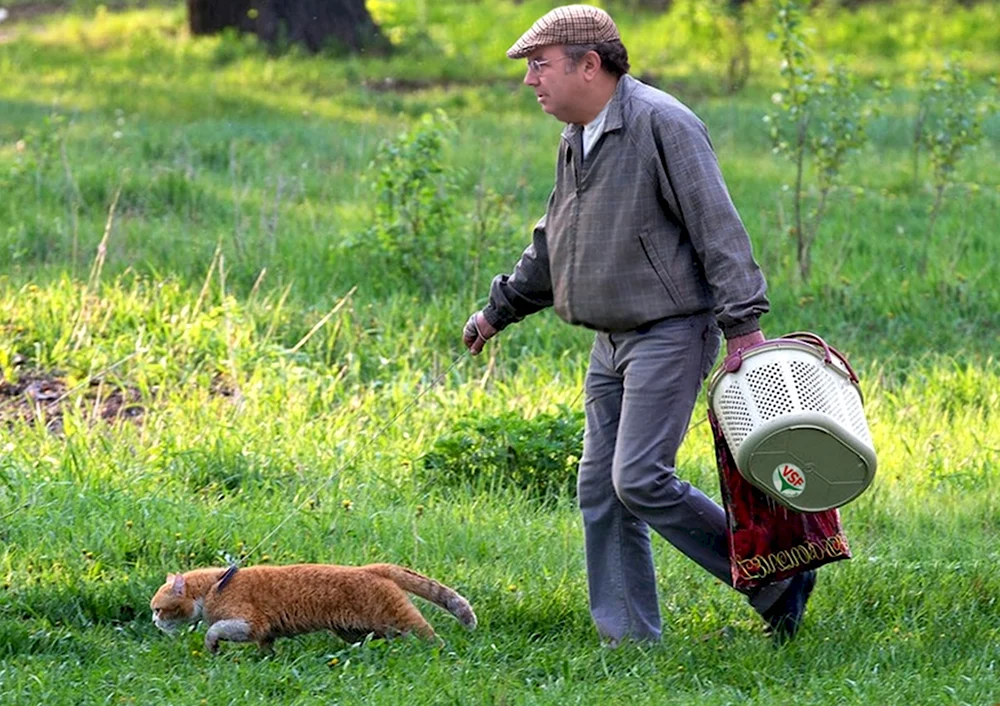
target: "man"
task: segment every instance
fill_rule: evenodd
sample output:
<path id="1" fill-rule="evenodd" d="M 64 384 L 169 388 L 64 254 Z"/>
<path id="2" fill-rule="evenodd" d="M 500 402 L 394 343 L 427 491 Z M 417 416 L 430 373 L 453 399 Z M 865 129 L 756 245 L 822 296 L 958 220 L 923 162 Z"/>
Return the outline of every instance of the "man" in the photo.
<path id="1" fill-rule="evenodd" d="M 753 258 L 749 238 L 729 196 L 704 124 L 678 100 L 629 76 L 628 56 L 612 17 L 596 7 L 573 5 L 554 9 L 536 22 L 507 52 L 509 58 L 527 58 L 525 84 L 533 89 L 543 110 L 566 124 L 559 146 L 555 186 L 529 245 L 511 273 L 494 278 L 487 306 L 470 317 L 462 336 L 474 355 L 501 329 L 550 305 L 562 319 L 597 331 L 586 379 L 586 420 L 583 456 L 579 466 L 578 497 L 583 519 L 591 615 L 604 642 L 615 646 L 624 639 L 657 640 L 662 633 L 649 535 L 650 527 L 723 582 L 732 585 L 724 509 L 675 474 L 674 463 L 701 386 L 717 357 L 722 329 L 729 352 L 764 341 L 757 319 L 769 309 L 764 278 Z M 779 642 L 792 637 L 798 629 L 816 574 L 808 571 L 747 596 Z"/>

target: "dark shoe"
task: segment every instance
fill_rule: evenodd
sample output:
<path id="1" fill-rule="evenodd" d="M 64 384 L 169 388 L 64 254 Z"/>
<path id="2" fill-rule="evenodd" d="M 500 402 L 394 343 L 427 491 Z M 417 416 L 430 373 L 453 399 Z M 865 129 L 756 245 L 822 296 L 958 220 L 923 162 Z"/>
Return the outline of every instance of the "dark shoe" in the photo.
<path id="1" fill-rule="evenodd" d="M 776 644 L 782 644 L 792 639 L 800 628 L 806 605 L 816 581 L 816 573 L 813 569 L 793 576 L 787 588 L 774 604 L 761 615 L 768 624 L 768 631 L 773 637 Z"/>

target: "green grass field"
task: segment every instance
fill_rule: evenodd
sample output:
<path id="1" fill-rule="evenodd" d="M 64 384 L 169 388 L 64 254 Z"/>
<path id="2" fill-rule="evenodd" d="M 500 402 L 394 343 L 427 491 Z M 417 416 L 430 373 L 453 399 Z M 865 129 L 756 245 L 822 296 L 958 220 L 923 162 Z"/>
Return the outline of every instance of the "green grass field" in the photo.
<path id="1" fill-rule="evenodd" d="M 463 357 L 459 334 L 468 314 L 483 303 L 492 276 L 514 264 L 548 195 L 560 125 L 540 112 L 503 51 L 550 3 L 379 2 L 368 4 L 400 50 L 387 60 L 274 55 L 236 37 L 190 39 L 179 4 L 111 14 L 81 2 L 74 13 L 0 26 L 0 370 L 9 390 L 0 397 L 0 701 L 5 704 L 600 704 L 627 697 L 638 704 L 994 704 L 1000 700 L 1000 373 L 996 349 L 1000 327 L 1000 118 L 987 118 L 983 143 L 964 157 L 930 240 L 926 235 L 933 194 L 926 162 L 914 176 L 911 158 L 915 77 L 923 66 L 960 52 L 984 92 L 1000 58 L 1000 17 L 991 3 L 930 9 L 904 3 L 852 13 L 823 9 L 812 18 L 821 57 L 843 54 L 864 77 L 889 76 L 894 84 L 866 148 L 847 163 L 846 188 L 834 193 L 817 242 L 812 280 L 800 282 L 788 226 L 792 164 L 772 155 L 762 120 L 778 81 L 776 48 L 766 40 L 767 6 L 755 7 L 749 34 L 755 69 L 744 91 L 726 94 L 719 32 L 687 2 L 665 18 L 622 12 L 620 24 L 637 72 L 671 90 L 704 118 L 769 284 L 773 311 L 762 321 L 768 335 L 812 329 L 846 353 L 860 374 L 880 467 L 872 488 L 841 512 L 855 558 L 824 567 L 800 637 L 776 651 L 749 606 L 654 537 L 665 637 L 660 645 L 602 649 L 588 615 L 580 523 L 572 496 L 541 499 L 494 476 L 447 482 L 425 471 L 424 456 L 465 424 L 518 415 L 524 434 L 516 440 L 570 468 L 578 440 L 541 434 L 542 420 L 577 413 L 591 335 L 544 312 L 503 333 L 480 358 Z M 231 560 L 260 563 L 393 561 L 453 585 L 473 602 L 481 627 L 468 634 L 447 614 L 419 603 L 447 644 L 435 648 L 411 639 L 351 646 L 323 633 L 280 641 L 272 658 L 229 644 L 214 658 L 203 653 L 201 629 L 170 639 L 152 625 L 147 602 L 168 573 Z M 439 179 L 448 187 L 441 230 L 396 250 L 377 248 L 378 148 L 440 109 L 448 117 Z M 704 399 L 680 454 L 683 477 L 720 497 Z"/>

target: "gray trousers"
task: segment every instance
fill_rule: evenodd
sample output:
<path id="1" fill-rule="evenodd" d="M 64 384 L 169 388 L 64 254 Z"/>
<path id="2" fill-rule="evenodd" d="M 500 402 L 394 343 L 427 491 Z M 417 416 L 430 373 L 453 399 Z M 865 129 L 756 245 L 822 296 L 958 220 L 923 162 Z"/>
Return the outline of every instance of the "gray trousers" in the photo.
<path id="1" fill-rule="evenodd" d="M 591 615 L 603 640 L 615 645 L 623 639 L 657 640 L 662 633 L 649 531 L 649 527 L 728 586 L 732 585 L 725 510 L 675 474 L 676 453 L 686 432 L 699 391 L 718 354 L 722 337 L 711 313 L 666 319 L 638 331 L 596 335 L 585 383 L 586 417 L 583 457 L 579 466 L 578 497 L 583 519 Z M 787 581 L 773 584 L 747 598 L 759 613 L 770 607 L 787 585 Z"/>

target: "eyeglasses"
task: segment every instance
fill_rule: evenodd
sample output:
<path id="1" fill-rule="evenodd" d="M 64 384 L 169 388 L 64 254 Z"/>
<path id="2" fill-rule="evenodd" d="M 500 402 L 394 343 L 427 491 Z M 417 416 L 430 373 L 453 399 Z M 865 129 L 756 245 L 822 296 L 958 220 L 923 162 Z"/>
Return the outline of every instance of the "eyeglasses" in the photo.
<path id="1" fill-rule="evenodd" d="M 541 73 L 542 69 L 546 66 L 561 61 L 570 57 L 565 55 L 555 59 L 529 59 L 527 62 L 528 71 L 537 75 Z"/>

